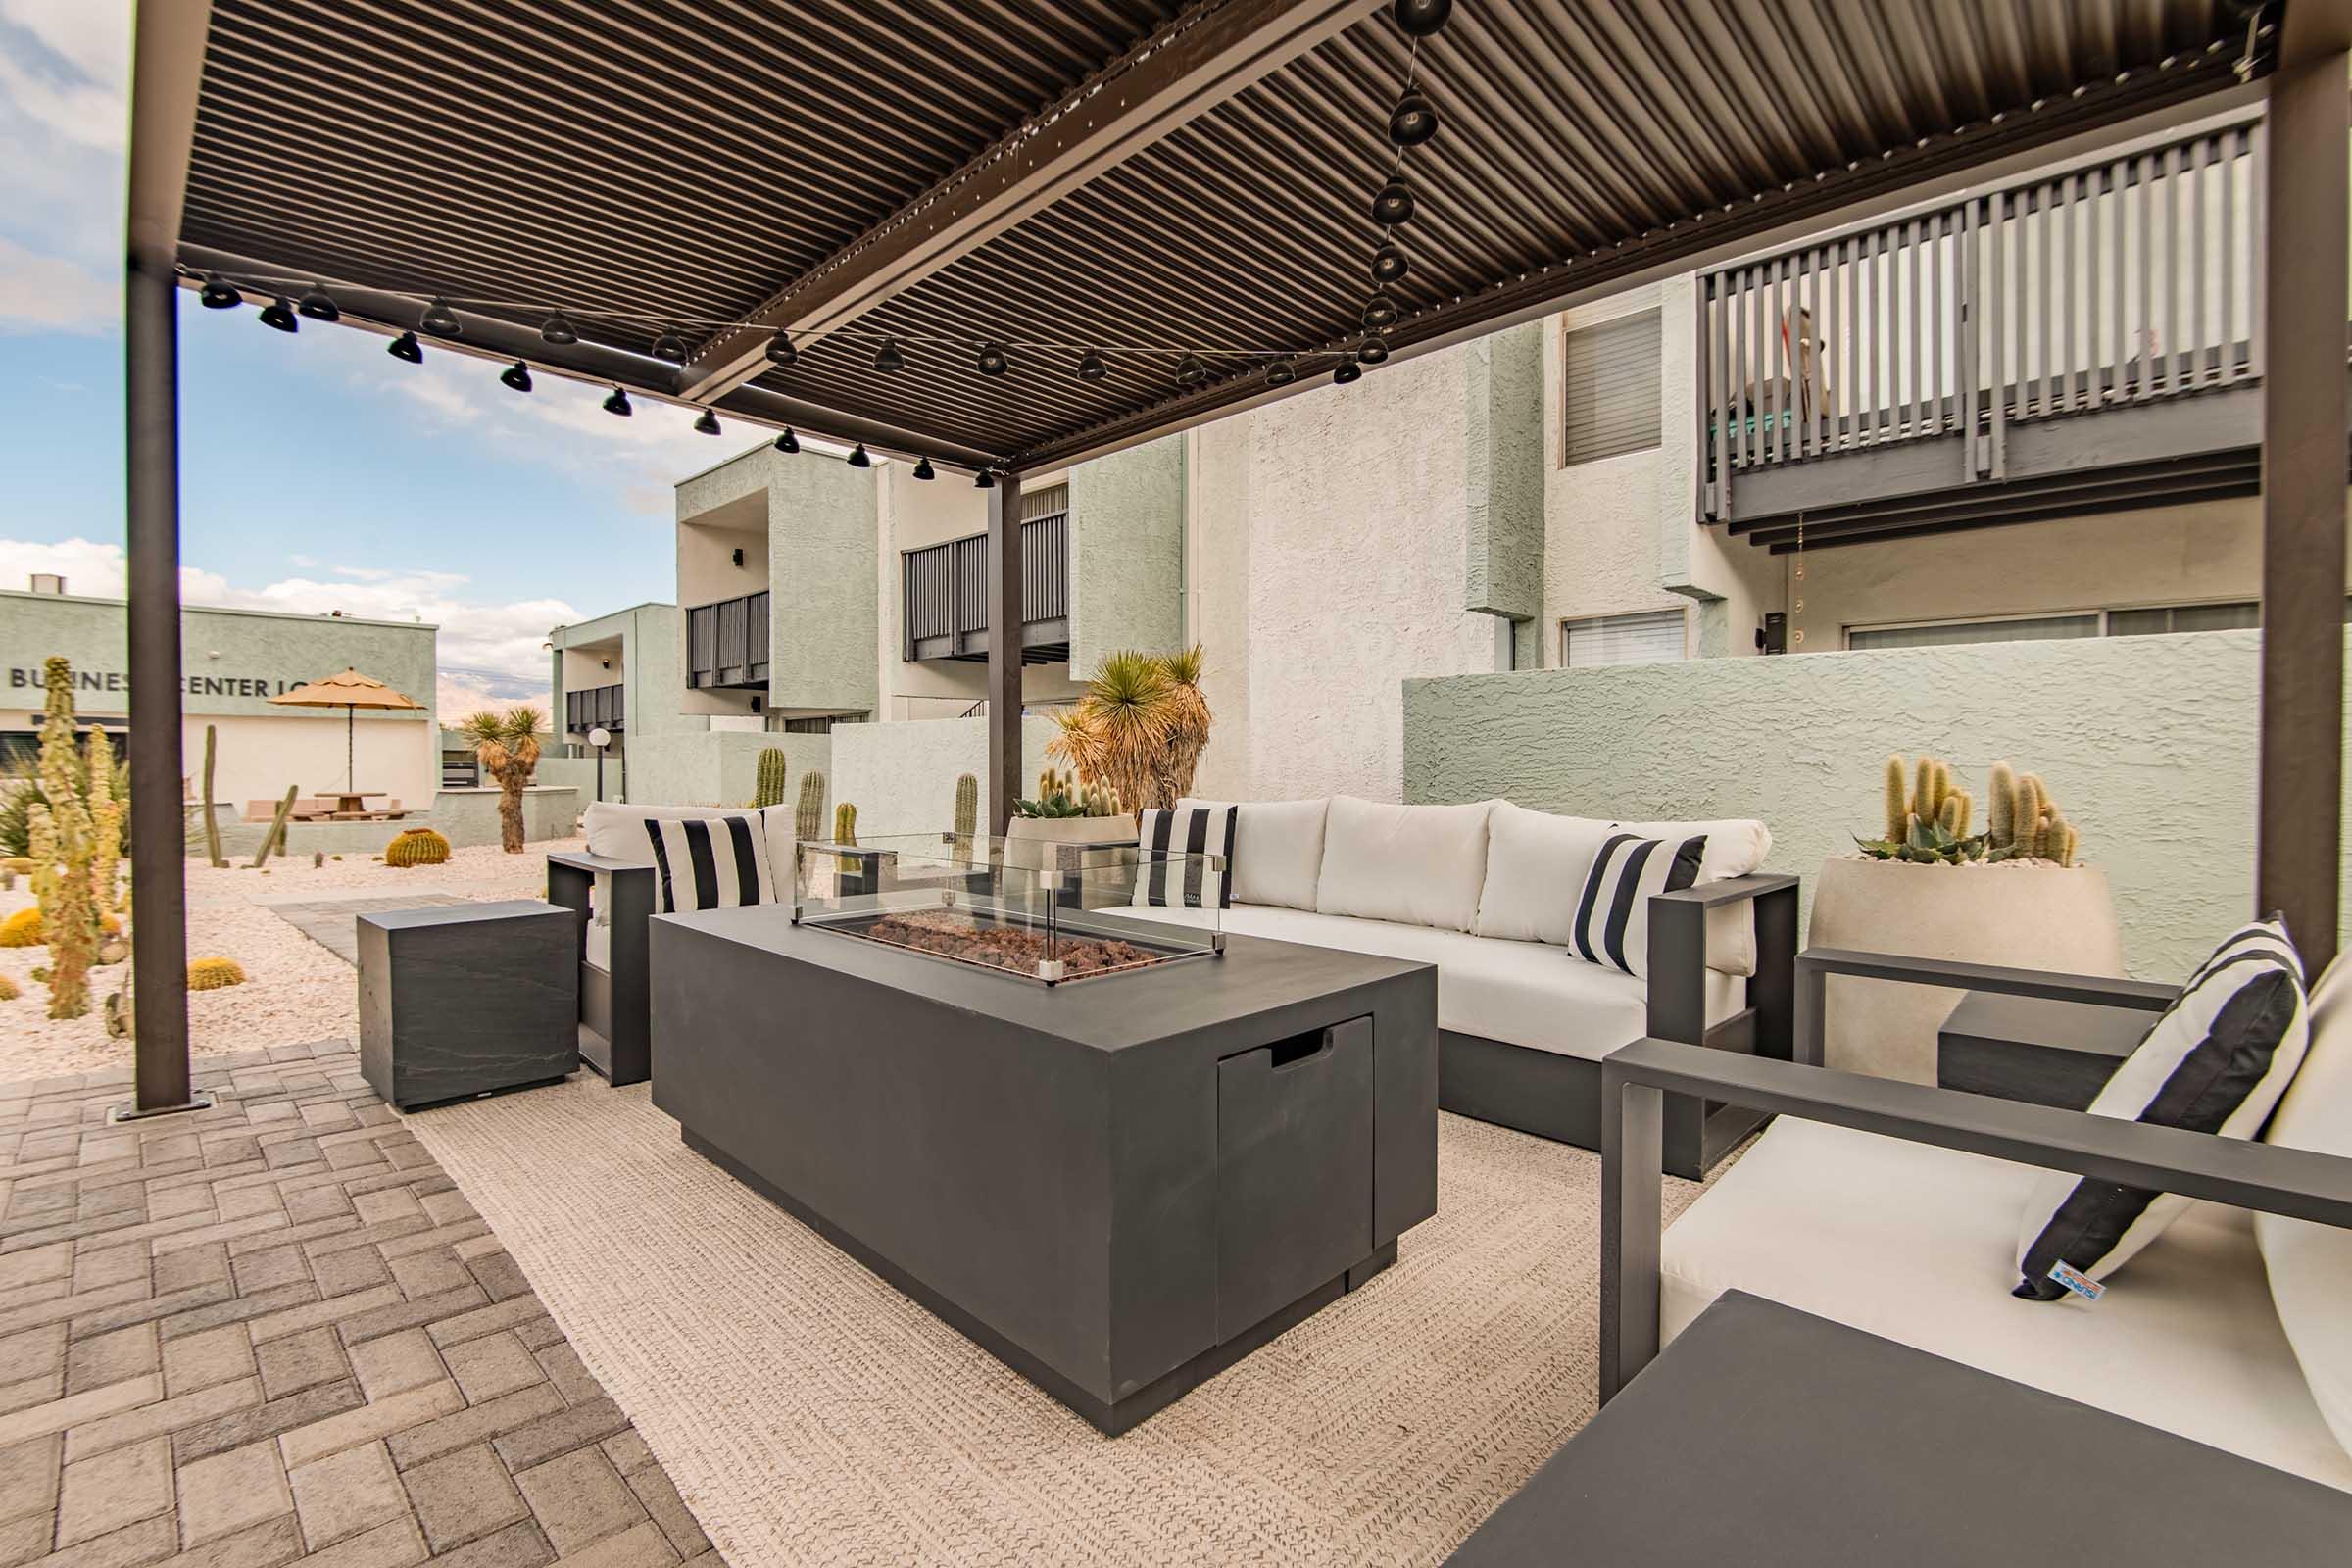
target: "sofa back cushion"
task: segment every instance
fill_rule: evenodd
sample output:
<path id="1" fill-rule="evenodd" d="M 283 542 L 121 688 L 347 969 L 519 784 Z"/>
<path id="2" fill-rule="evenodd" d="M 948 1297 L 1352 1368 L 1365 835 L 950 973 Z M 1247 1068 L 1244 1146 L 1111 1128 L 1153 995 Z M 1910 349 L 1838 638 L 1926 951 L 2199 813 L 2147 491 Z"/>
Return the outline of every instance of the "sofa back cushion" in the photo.
<path id="1" fill-rule="evenodd" d="M 789 898 L 794 874 L 794 814 L 792 807 L 773 807 L 759 810 L 694 806 L 639 806 L 594 801 L 585 811 L 584 828 L 587 852 L 609 858 L 638 863 L 652 863 L 653 856 L 644 823 L 650 819 L 675 820 L 708 819 L 733 815 L 754 815 L 761 825 L 772 889 L 778 898 Z"/>
<path id="2" fill-rule="evenodd" d="M 1315 908 L 1321 912 L 1469 931 L 1475 921 L 1487 866 L 1490 801 L 1458 806 L 1399 806 L 1336 795 L 1330 803 Z M 1239 858 L 1250 854 L 1246 823 L 1236 848 Z"/>
<path id="3" fill-rule="evenodd" d="M 1618 831 L 1678 843 L 1702 834 L 1707 843 L 1698 867 L 1697 884 L 1751 874 L 1760 869 L 1771 849 L 1772 836 L 1763 822 L 1753 819 L 1720 819 L 1691 821 L 1620 821 L 1614 824 Z M 1752 901 L 1740 901 L 1708 910 L 1705 914 L 1707 966 L 1729 974 L 1748 976 L 1756 972 L 1757 954 Z"/>
<path id="4" fill-rule="evenodd" d="M 1472 931 L 1481 937 L 1573 945 L 1579 900 L 1599 850 L 1612 831 L 1607 820 L 1560 815 L 1532 810 L 1503 800 L 1491 802 L 1486 870 Z"/>
<path id="5" fill-rule="evenodd" d="M 1313 910 L 1316 906 L 1329 803 L 1327 799 L 1257 803 L 1226 803 L 1187 797 L 1178 801 L 1178 808 L 1221 808 L 1231 805 L 1235 810 L 1229 873 L 1231 902 Z"/>
<path id="6" fill-rule="evenodd" d="M 2352 1453 L 2352 1230 L 2276 1214 L 2259 1213 L 2253 1224 L 2279 1320 L 2322 1415 L 2341 1446 Z M 2311 1036 L 2305 1058 L 2273 1116 L 2264 1142 L 2352 1159 L 2352 965 L 2340 956 L 2326 971 L 2311 995 Z"/>
<path id="7" fill-rule="evenodd" d="M 2307 1054 L 2309 1023 L 2301 964 L 2281 922 L 2256 921 L 2231 934 L 2198 969 L 2088 1106 L 2088 1112 L 2249 1141 L 2260 1131 Z M 2129 1260 L 2188 1207 L 2189 1199 L 2051 1171 L 2037 1179 L 2020 1229 L 2018 1298 L 2053 1301 L 2069 1294 L 2058 1265 L 2096 1282 Z"/>

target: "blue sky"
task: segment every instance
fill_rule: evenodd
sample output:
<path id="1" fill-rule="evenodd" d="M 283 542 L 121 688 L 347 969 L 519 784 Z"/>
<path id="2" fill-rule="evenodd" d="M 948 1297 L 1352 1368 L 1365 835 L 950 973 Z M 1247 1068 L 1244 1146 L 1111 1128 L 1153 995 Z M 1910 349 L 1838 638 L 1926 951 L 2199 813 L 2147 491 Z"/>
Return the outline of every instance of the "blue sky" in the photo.
<path id="1" fill-rule="evenodd" d="M 625 421 L 601 412 L 602 390 L 544 377 L 528 398 L 500 387 L 495 364 L 431 351 L 421 368 L 391 360 L 377 335 L 307 322 L 295 337 L 261 327 L 253 310 L 207 312 L 180 295 L 183 559 L 189 600 L 438 621 L 445 686 L 512 696 L 516 682 L 545 684 L 547 626 L 673 592 L 671 483 L 765 437 L 745 425 L 714 439 L 692 433 L 687 413 L 645 403 Z M 29 570 L 65 570 L 74 592 L 119 592 L 122 528 L 121 254 L 128 0 L 0 0 L 0 586 L 20 587 Z"/>

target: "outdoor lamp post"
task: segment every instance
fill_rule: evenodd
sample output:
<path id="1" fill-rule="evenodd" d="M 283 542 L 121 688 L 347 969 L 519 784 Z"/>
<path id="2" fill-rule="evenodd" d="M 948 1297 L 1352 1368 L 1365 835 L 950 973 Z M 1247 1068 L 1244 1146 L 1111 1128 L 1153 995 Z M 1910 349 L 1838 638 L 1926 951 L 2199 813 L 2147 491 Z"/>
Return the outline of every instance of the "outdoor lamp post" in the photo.
<path id="1" fill-rule="evenodd" d="M 587 741 L 596 752 L 597 767 L 596 800 L 603 801 L 603 778 L 605 755 L 612 739 L 610 730 L 602 726 L 596 726 L 588 732 Z"/>

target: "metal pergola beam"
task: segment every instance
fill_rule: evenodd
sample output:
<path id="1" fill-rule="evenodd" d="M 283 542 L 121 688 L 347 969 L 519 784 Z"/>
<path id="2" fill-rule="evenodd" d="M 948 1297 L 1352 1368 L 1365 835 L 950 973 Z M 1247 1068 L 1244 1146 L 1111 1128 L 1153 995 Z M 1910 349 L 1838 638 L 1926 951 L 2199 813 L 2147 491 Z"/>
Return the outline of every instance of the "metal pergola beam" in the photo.
<path id="1" fill-rule="evenodd" d="M 2281 911 L 2310 973 L 2317 974 L 2337 949 L 2344 682 L 2343 599 L 2347 558 L 2344 447 L 2347 415 L 2345 303 L 2352 249 L 2346 242 L 2352 157 L 2346 68 L 2352 52 L 2352 0 L 2295 0 L 2285 11 L 2278 68 L 2270 79 L 2270 154 L 2264 165 L 2264 319 L 2257 330 L 2263 365 L 2263 625 L 2256 912 Z"/>
<path id="2" fill-rule="evenodd" d="M 680 379 L 681 396 L 699 402 L 722 396 L 763 372 L 765 344 L 780 327 L 810 343 L 865 314 L 1116 166 L 1377 10 L 1381 0 L 1234 0 L 1197 13 L 1173 37 L 1153 40 L 1108 68 L 1043 123 L 1025 125 L 905 205 L 735 325 L 721 329 L 702 346 Z"/>
<path id="3" fill-rule="evenodd" d="M 204 1106 L 192 1087 L 186 992 L 186 904 L 183 854 L 176 308 L 175 258 L 211 17 L 210 0 L 140 4 L 134 25 L 126 220 L 125 293 L 126 621 L 132 720 L 126 744 L 130 773 L 135 1049 L 134 1098 L 116 1116 L 144 1116 Z"/>

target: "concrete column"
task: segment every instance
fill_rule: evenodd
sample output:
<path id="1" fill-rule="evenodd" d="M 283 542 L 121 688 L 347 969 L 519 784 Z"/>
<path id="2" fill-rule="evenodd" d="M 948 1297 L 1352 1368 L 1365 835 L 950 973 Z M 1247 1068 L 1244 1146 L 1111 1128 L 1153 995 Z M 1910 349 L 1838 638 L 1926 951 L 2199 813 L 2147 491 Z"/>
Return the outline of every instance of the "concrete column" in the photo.
<path id="1" fill-rule="evenodd" d="M 2326 46 L 2291 58 L 2271 78 L 2265 183 L 2263 370 L 2263 623 L 2257 912 L 2281 911 L 2314 976 L 2336 951 L 2343 732 L 2346 429 L 2347 185 L 2352 173 L 2348 152 L 2347 61 L 2340 29 Z"/>

